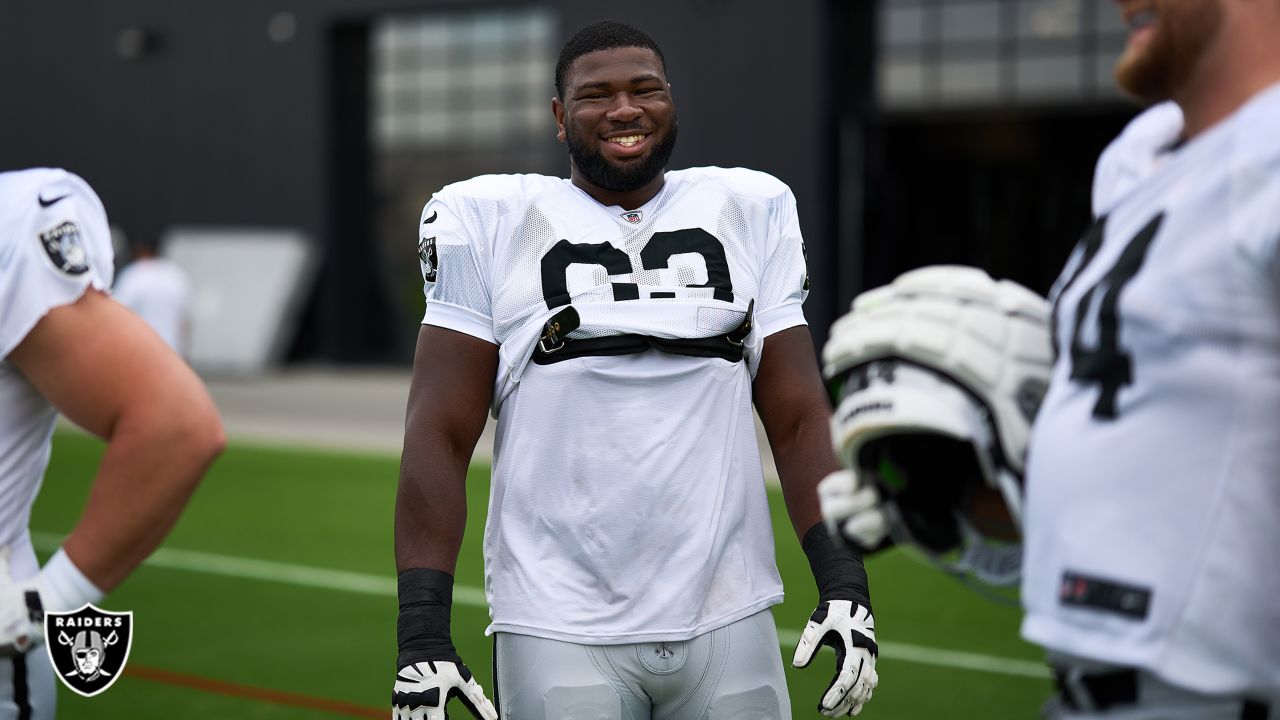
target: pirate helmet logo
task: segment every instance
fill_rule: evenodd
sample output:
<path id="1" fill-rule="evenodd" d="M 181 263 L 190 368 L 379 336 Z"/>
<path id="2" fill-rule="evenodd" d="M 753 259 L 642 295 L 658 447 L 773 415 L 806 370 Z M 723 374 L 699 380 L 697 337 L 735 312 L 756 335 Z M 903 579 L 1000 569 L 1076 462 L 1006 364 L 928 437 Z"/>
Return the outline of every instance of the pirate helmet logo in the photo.
<path id="1" fill-rule="evenodd" d="M 420 238 L 419 247 L 419 258 L 422 264 L 423 275 L 426 282 L 435 282 L 437 277 L 438 259 L 435 240 L 435 237 Z"/>
<path id="2" fill-rule="evenodd" d="M 88 271 L 88 254 L 79 229 L 75 223 L 67 221 L 46 232 L 40 234 L 39 238 L 46 253 L 56 268 L 62 272 L 71 275 L 79 275 Z"/>
<path id="3" fill-rule="evenodd" d="M 104 691 L 118 679 L 127 661 L 131 646 L 132 626 L 132 612 L 115 613 L 101 610 L 91 604 L 69 613 L 45 613 L 46 648 L 56 673 L 68 689 L 89 698 Z"/>

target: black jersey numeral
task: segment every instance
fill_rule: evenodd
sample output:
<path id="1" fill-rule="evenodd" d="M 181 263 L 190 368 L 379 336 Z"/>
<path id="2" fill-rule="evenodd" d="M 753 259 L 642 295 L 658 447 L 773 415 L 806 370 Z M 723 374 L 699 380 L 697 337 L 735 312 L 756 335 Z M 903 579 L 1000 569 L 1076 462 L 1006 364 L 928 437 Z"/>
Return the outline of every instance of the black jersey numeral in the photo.
<path id="1" fill-rule="evenodd" d="M 1113 267 L 1091 288 L 1083 294 L 1077 305 L 1071 344 L 1071 379 L 1086 383 L 1098 383 L 1100 392 L 1092 414 L 1096 419 L 1111 420 L 1118 417 L 1116 398 L 1120 388 L 1133 382 L 1133 357 L 1119 345 L 1119 296 L 1125 287 L 1140 271 L 1152 243 L 1165 217 L 1161 212 L 1130 240 Z M 1101 243 L 1105 221 L 1101 220 L 1086 238 L 1085 254 L 1078 269 L 1063 291 L 1078 277 Z M 1087 347 L 1082 340 L 1084 321 L 1097 302 L 1097 347 Z"/>
<path id="2" fill-rule="evenodd" d="M 574 264 L 598 265 L 604 267 L 609 276 L 633 272 L 632 264 L 627 253 L 607 243 L 587 243 L 575 244 L 562 238 L 543 257 L 541 263 L 542 285 L 545 299 L 549 309 L 569 303 L 570 296 L 567 285 L 567 269 Z M 639 298 L 638 287 L 633 283 L 611 283 L 615 300 L 630 300 Z"/>
<path id="3" fill-rule="evenodd" d="M 723 246 L 715 236 L 700 227 L 671 231 L 655 232 L 640 251 L 641 271 L 667 269 L 671 256 L 688 253 L 697 254 L 703 258 L 708 275 L 706 284 L 690 284 L 686 287 L 712 288 L 714 299 L 733 302 L 732 286 L 727 258 Z M 541 259 L 542 289 L 548 309 L 570 304 L 571 299 L 568 287 L 567 271 L 570 266 L 576 264 L 599 265 L 611 276 L 637 272 L 627 253 L 608 243 L 572 243 L 567 240 L 559 240 Z M 640 299 L 638 284 L 634 283 L 611 282 L 614 301 Z M 674 293 L 654 293 L 651 297 L 674 297 Z"/>
<path id="4" fill-rule="evenodd" d="M 1079 242 L 1073 256 L 1078 256 L 1074 271 L 1057 292 L 1051 314 L 1051 336 L 1054 347 L 1055 358 L 1061 356 L 1062 350 L 1059 344 L 1058 324 L 1059 306 L 1062 296 L 1066 294 L 1089 264 L 1100 247 L 1105 236 L 1105 230 L 1108 217 L 1104 215 L 1096 221 Z"/>

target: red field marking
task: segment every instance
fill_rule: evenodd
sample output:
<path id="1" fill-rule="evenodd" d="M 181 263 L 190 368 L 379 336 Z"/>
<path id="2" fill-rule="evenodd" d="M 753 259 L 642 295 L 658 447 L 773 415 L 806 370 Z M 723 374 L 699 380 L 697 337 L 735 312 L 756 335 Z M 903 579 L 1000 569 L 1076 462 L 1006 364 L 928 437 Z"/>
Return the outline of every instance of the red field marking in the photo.
<path id="1" fill-rule="evenodd" d="M 389 708 L 378 708 L 311 696 L 217 680 L 145 666 L 127 665 L 124 675 L 140 679 L 173 685 L 210 693 L 314 710 L 351 717 L 385 719 L 389 713 Z"/>

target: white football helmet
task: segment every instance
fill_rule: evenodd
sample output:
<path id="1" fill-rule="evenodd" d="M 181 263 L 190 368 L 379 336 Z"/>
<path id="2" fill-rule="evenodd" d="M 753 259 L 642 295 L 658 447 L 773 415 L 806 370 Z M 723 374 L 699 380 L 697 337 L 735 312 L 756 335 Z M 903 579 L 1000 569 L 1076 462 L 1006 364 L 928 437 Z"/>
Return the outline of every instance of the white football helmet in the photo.
<path id="1" fill-rule="evenodd" d="M 836 454 L 851 472 L 833 476 L 821 486 L 823 504 L 829 527 L 856 529 L 844 533 L 866 544 L 866 528 L 885 527 L 895 539 L 919 548 L 946 569 L 998 585 L 1013 584 L 1018 578 L 1021 489 L 1030 426 L 1047 387 L 1053 360 L 1047 301 L 1029 290 L 1008 280 L 995 281 L 980 269 L 956 266 L 932 266 L 904 273 L 891 284 L 858 295 L 850 312 L 835 322 L 823 353 L 824 373 L 837 405 L 831 423 Z M 884 519 L 848 516 L 866 512 L 867 483 L 874 483 Z"/>

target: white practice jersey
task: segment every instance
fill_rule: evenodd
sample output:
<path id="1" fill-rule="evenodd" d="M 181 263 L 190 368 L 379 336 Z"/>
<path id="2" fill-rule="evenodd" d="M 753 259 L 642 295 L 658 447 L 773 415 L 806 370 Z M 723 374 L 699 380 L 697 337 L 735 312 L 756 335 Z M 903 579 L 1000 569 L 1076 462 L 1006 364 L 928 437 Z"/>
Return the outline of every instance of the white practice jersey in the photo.
<path id="1" fill-rule="evenodd" d="M 1058 360 L 1031 439 L 1028 469 L 1023 594 L 1025 638 L 1068 655 L 1146 669 L 1172 684 L 1197 692 L 1280 700 L 1280 416 L 1280 133 L 1280 86 L 1259 95 L 1221 123 L 1180 146 L 1181 114 L 1171 103 L 1155 107 L 1135 119 L 1099 160 L 1094 197 L 1097 224 L 1072 255 L 1053 293 Z"/>
<path id="2" fill-rule="evenodd" d="M 185 355 L 192 291 L 190 281 L 184 271 L 173 260 L 149 257 L 133 261 L 120 273 L 113 289 L 113 297 L 137 314 L 177 353 Z"/>
<path id="3" fill-rule="evenodd" d="M 782 600 L 751 404 L 751 383 L 766 335 L 805 323 L 801 307 L 808 290 L 803 249 L 793 194 L 770 175 L 741 169 L 698 168 L 667 173 L 661 193 L 634 212 L 602 205 L 565 179 L 531 175 L 485 176 L 443 188 L 423 209 L 420 246 L 427 302 L 424 321 L 498 344 L 500 359 L 492 407 L 498 423 L 485 544 L 486 586 L 493 621 L 490 630 L 598 644 L 685 639 L 743 618 Z M 555 361 L 556 355 L 530 358 L 548 320 L 572 305 L 582 325 L 568 335 L 568 351 L 609 336 L 681 341 L 721 337 L 741 326 L 754 300 L 753 328 L 742 344 L 745 360 L 650 350 L 619 355 L 592 354 Z"/>
<path id="4" fill-rule="evenodd" d="M 0 546 L 10 547 L 12 575 L 19 580 L 33 575 L 39 570 L 28 532 L 29 514 L 49 459 L 51 437 L 58 413 L 6 359 L 50 309 L 75 302 L 91 287 L 107 292 L 112 283 L 113 253 L 104 208 L 93 190 L 79 177 L 58 169 L 34 169 L 0 174 Z"/>

